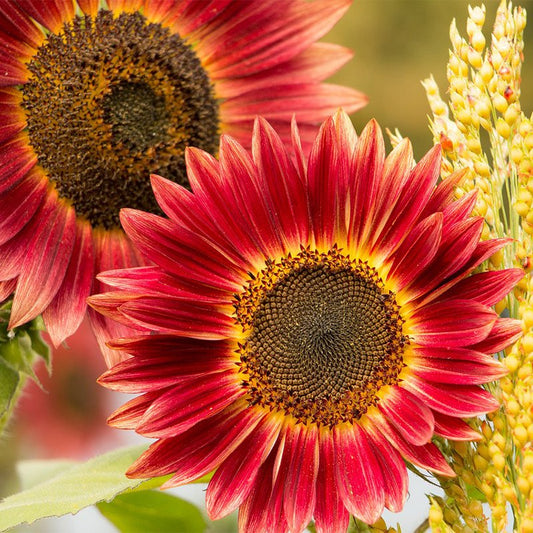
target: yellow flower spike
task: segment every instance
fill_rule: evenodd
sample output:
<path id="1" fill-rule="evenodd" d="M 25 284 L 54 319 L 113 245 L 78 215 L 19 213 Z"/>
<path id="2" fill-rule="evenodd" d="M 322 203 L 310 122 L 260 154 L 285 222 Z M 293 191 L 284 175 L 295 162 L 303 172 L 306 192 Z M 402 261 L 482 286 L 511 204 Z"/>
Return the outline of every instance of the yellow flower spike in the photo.
<path id="1" fill-rule="evenodd" d="M 473 47 L 478 53 L 482 52 L 485 46 L 486 42 L 485 38 L 481 31 L 478 31 L 473 35 L 471 39 L 471 43 Z M 480 68 L 482 63 L 481 54 L 479 54 L 480 60 L 481 58 L 481 63 L 478 65 L 476 65 L 476 68 Z"/>
<path id="2" fill-rule="evenodd" d="M 526 331 L 533 326 L 533 308 L 530 307 L 526 309 L 522 315 L 522 318 Z"/>
<path id="3" fill-rule="evenodd" d="M 519 106 L 515 103 L 512 104 L 512 105 L 508 107 L 504 114 L 504 120 L 506 121 L 509 126 L 513 126 L 521 115 L 521 112 Z"/>
<path id="4" fill-rule="evenodd" d="M 507 122 L 502 118 L 501 117 L 497 119 L 496 124 L 496 130 L 504 139 L 508 139 L 511 133 L 511 128 Z"/>
<path id="5" fill-rule="evenodd" d="M 514 202 L 513 206 L 516 212 L 522 217 L 526 217 L 528 214 L 530 210 L 530 205 L 529 205 L 524 202 Z"/>
<path id="6" fill-rule="evenodd" d="M 528 479 L 520 475 L 517 479 L 517 486 L 520 492 L 526 497 L 528 497 L 531 487 L 529 482 Z"/>
<path id="7" fill-rule="evenodd" d="M 532 372 L 533 371 L 531 362 L 527 362 L 520 367 L 517 374 L 519 379 L 522 380 L 526 380 L 531 376 Z"/>
<path id="8" fill-rule="evenodd" d="M 505 365 L 510 372 L 514 372 L 519 368 L 520 362 L 518 358 L 514 355 L 512 354 L 506 357 L 505 357 L 503 361 Z"/>
<path id="9" fill-rule="evenodd" d="M 522 447 L 528 442 L 528 432 L 526 428 L 522 425 L 517 425 L 513 430 L 513 436 L 517 445 L 517 446 Z"/>
<path id="10" fill-rule="evenodd" d="M 469 20 L 470 21 L 475 24 L 479 27 L 482 27 L 485 21 L 486 9 L 484 5 L 479 6 L 468 6 Z M 467 24 L 468 26 L 468 21 Z"/>
<path id="11" fill-rule="evenodd" d="M 486 59 L 483 64 L 479 70 L 479 74 L 481 75 L 481 78 L 485 86 L 493 79 L 495 73 L 494 72 L 494 68 L 490 62 L 490 61 Z"/>
<path id="12" fill-rule="evenodd" d="M 481 52 L 474 48 L 469 48 L 467 55 L 468 61 L 472 67 L 476 68 L 480 68 L 482 66 L 483 62 Z M 483 38 L 483 42 L 481 45 L 481 49 L 483 49 L 484 45 L 484 40 Z"/>
<path id="13" fill-rule="evenodd" d="M 485 458 L 480 455 L 474 455 L 473 460 L 474 466 L 475 466 L 477 470 L 485 470 L 489 464 L 489 463 L 486 458 Z"/>
<path id="14" fill-rule="evenodd" d="M 475 189 L 478 193 L 474 214 L 486 217 L 481 239 L 512 237 L 514 247 L 490 258 L 483 268 L 520 267 L 529 272 L 533 266 L 533 123 L 522 112 L 520 104 L 521 67 L 523 59 L 523 35 L 526 19 L 524 10 L 505 1 L 500 1 L 491 38 L 481 30 L 485 21 L 485 7 L 469 7 L 465 40 L 453 22 L 450 29 L 451 50 L 446 72 L 449 84 L 449 101 L 442 100 L 433 77 L 424 83 L 432 113 L 431 126 L 435 142 L 440 142 L 443 147 L 442 176 L 465 166 L 473 171 L 455 192 L 457 198 Z M 513 531 L 521 531 L 533 515 L 533 503 L 528 503 L 528 496 L 533 494 L 533 453 L 529 449 L 533 436 L 533 302 L 529 295 L 533 293 L 533 281 L 527 275 L 516 285 L 512 294 L 494 306 L 497 314 L 507 310 L 510 317 L 522 319 L 524 335 L 512 348 L 498 355 L 510 373 L 490 390 L 503 401 L 503 408 L 487 416 L 485 423 L 479 426 L 483 439 L 461 450 L 454 446 L 449 447 L 450 458 L 460 453 L 462 468 L 456 467 L 458 487 L 465 483 L 476 486 L 486 497 L 490 507 L 494 531 L 505 531 L 509 504 L 514 516 Z M 477 532 L 477 526 L 472 522 L 476 504 L 471 508 L 454 492 L 458 507 L 450 509 L 461 512 L 460 527 L 453 522 L 449 510 L 442 520 L 455 531 L 464 531 L 466 526 Z M 480 128 L 486 131 L 490 146 L 480 143 Z M 448 496 L 451 492 L 450 484 L 442 486 Z M 447 508 L 441 504 L 440 509 L 444 514 Z M 478 531 L 488 531 L 486 526 Z"/>
<path id="15" fill-rule="evenodd" d="M 499 452 L 492 457 L 493 464 L 497 471 L 503 472 L 505 468 L 506 462 L 505 456 L 500 452 Z"/>
<path id="16" fill-rule="evenodd" d="M 522 520 L 521 527 L 519 531 L 519 533 L 533 533 L 533 518 L 532 518 L 527 517 Z"/>

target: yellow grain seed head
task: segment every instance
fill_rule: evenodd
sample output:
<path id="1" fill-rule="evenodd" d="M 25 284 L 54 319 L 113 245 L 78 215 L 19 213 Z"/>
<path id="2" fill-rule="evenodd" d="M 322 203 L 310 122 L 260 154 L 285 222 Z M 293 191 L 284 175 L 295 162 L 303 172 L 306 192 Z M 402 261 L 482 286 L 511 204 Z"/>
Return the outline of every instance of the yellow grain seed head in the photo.
<path id="1" fill-rule="evenodd" d="M 506 460 L 504 455 L 500 452 L 499 452 L 492 457 L 492 463 L 497 471 L 502 472 L 504 472 L 506 464 Z"/>
<path id="2" fill-rule="evenodd" d="M 477 6 L 473 7 L 468 5 L 468 11 L 469 15 L 468 20 L 472 23 L 481 28 L 485 21 L 486 9 L 484 5 L 480 5 L 482 6 Z"/>
<path id="3" fill-rule="evenodd" d="M 529 449 L 524 452 L 522 463 L 522 468 L 525 473 L 529 474 L 533 474 L 533 450 Z"/>
<path id="4" fill-rule="evenodd" d="M 510 372 L 514 372 L 519 368 L 520 362 L 519 358 L 515 355 L 511 354 L 506 357 L 505 357 L 503 361 L 506 367 Z"/>
<path id="5" fill-rule="evenodd" d="M 516 483 L 517 487 L 521 494 L 523 494 L 527 498 L 531 489 L 529 482 L 527 478 L 520 475 L 517 479 Z"/>
<path id="6" fill-rule="evenodd" d="M 533 533 L 533 518 L 529 517 L 524 517 L 521 521 L 520 528 L 518 533 Z"/>
<path id="7" fill-rule="evenodd" d="M 483 59 L 481 54 L 479 50 L 473 47 L 468 48 L 467 56 L 468 62 L 472 67 L 476 68 L 480 68 L 483 63 Z M 476 40 L 477 43 L 481 43 L 481 51 L 484 46 L 484 39 L 482 35 L 481 36 L 483 40 L 477 39 Z"/>
<path id="8" fill-rule="evenodd" d="M 492 100 L 494 108 L 500 113 L 504 114 L 508 107 L 508 102 L 502 94 L 498 93 L 494 95 Z"/>
<path id="9" fill-rule="evenodd" d="M 494 69 L 491 63 L 488 59 L 484 60 L 483 64 L 479 70 L 479 73 L 481 77 L 481 79 L 485 85 L 485 86 L 489 84 L 489 82 L 493 79 L 495 72 L 494 74 Z"/>
<path id="10" fill-rule="evenodd" d="M 474 465 L 477 470 L 483 471 L 488 467 L 489 463 L 486 458 L 485 458 L 478 454 L 477 454 L 473 456 L 473 461 Z"/>
<path id="11" fill-rule="evenodd" d="M 513 437 L 516 445 L 521 448 L 525 445 L 528 440 L 528 431 L 523 425 L 519 424 L 513 429 Z"/>
<path id="12" fill-rule="evenodd" d="M 519 118 L 521 114 L 520 105 L 516 103 L 512 103 L 505 112 L 504 115 L 504 120 L 510 125 L 508 126 L 513 126 L 517 121 Z"/>
<path id="13" fill-rule="evenodd" d="M 526 331 L 533 326 L 533 308 L 529 307 L 528 307 L 523 311 L 522 316 L 523 323 Z"/>

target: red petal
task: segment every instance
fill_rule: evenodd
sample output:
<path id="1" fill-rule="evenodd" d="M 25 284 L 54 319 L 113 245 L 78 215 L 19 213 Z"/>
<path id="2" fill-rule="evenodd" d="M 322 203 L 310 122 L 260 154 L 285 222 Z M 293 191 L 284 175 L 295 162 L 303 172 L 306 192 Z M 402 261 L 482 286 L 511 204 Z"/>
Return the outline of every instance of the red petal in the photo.
<path id="1" fill-rule="evenodd" d="M 242 287 L 242 274 L 235 264 L 231 262 L 212 245 L 193 232 L 177 226 L 171 221 L 155 215 L 131 209 L 123 209 L 120 216 L 123 227 L 129 237 L 146 260 L 158 264 L 162 269 L 179 277 L 190 277 L 205 284 L 235 292 Z"/>
<path id="2" fill-rule="evenodd" d="M 93 245 L 95 256 L 95 273 L 107 270 L 135 266 L 144 263 L 130 242 L 121 230 L 107 231 L 98 229 L 93 231 Z M 116 350 L 111 349 L 106 345 L 110 339 L 124 337 L 131 337 L 143 330 L 139 326 L 136 331 L 114 320 L 109 319 L 97 313 L 93 309 L 89 309 L 89 314 L 91 325 L 96 336 L 108 367 L 124 358 L 124 354 Z M 93 279 L 92 294 L 99 293 L 104 293 L 110 288 L 97 279 Z"/>
<path id="3" fill-rule="evenodd" d="M 223 188 L 227 188 L 233 195 L 233 205 L 247 206 L 241 212 L 233 213 L 233 218 L 240 219 L 251 239 L 256 244 L 256 250 L 260 251 L 264 257 L 276 257 L 279 253 L 284 251 L 284 237 L 274 218 L 272 202 L 259 183 L 257 167 L 245 149 L 230 137 L 223 135 L 220 142 L 220 151 L 219 155 L 222 172 L 221 173 L 226 182 Z"/>
<path id="4" fill-rule="evenodd" d="M 408 365 L 418 377 L 434 383 L 445 383 L 463 385 L 477 385 L 489 382 L 501 378 L 509 372 L 504 365 L 496 359 L 485 357 L 483 361 L 473 361 L 441 359 L 430 357 L 426 358 L 420 357 Z"/>
<path id="5" fill-rule="evenodd" d="M 87 307 L 86 300 L 90 293 L 94 272 L 94 258 L 92 238 L 92 229 L 89 223 L 77 220 L 76 235 L 71 258 L 63 281 L 55 297 L 43 313 L 43 318 L 48 332 L 55 347 L 76 331 L 84 318 Z"/>
<path id="6" fill-rule="evenodd" d="M 235 371 L 233 370 L 192 377 L 188 379 L 179 380 L 177 385 L 154 401 L 144 415 L 137 428 L 137 432 L 145 436 L 155 438 L 175 436 L 186 431 L 198 423 L 218 413 L 244 395 L 245 391 L 240 385 Z"/>
<path id="7" fill-rule="evenodd" d="M 433 435 L 434 423 L 433 415 L 430 409 L 420 402 L 418 398 L 412 395 L 404 389 L 394 386 L 388 388 L 386 396 L 378 403 L 378 407 L 385 416 L 395 427 L 405 440 L 415 445 L 423 445 L 430 441 Z"/>
<path id="8" fill-rule="evenodd" d="M 320 444 L 320 456 L 319 469 L 316 484 L 315 526 L 318 533 L 345 533 L 348 528 L 350 518 L 350 514 L 344 506 L 337 489 L 337 484 L 335 474 L 335 468 L 336 462 L 334 449 L 333 436 L 329 430 L 324 428 L 319 432 Z"/>
<path id="9" fill-rule="evenodd" d="M 477 386 L 463 385 L 434 384 L 421 380 L 414 376 L 410 376 L 408 379 L 402 382 L 402 386 L 411 392 L 427 405 L 433 410 L 448 415 L 458 417 L 467 417 L 478 416 L 493 411 L 499 407 L 499 402 L 488 392 Z"/>
<path id="10" fill-rule="evenodd" d="M 64 279 L 74 244 L 76 225 L 76 217 L 73 208 L 57 202 L 55 214 L 47 220 L 42 220 L 41 225 L 22 263 L 11 313 L 9 328 L 17 327 L 31 320 L 44 311 L 56 294 Z"/>
<path id="11" fill-rule="evenodd" d="M 13 186 L 2 191 L 0 198 L 0 203 L 3 215 L 0 221 L 0 244 L 4 244 L 20 232 L 36 213 L 43 202 L 48 187 L 48 183 L 46 179 L 30 174 Z"/>
<path id="12" fill-rule="evenodd" d="M 221 186 L 222 174 L 219 168 L 219 163 L 210 155 L 200 150 L 188 147 L 186 151 L 187 175 L 197 204 L 203 212 L 197 214 L 198 218 L 208 211 L 214 225 L 224 229 L 228 239 L 246 258 L 255 260 L 261 247 L 260 241 L 255 241 L 255 232 L 249 231 L 249 226 L 244 213 L 231 207 L 238 204 L 234 192 L 230 186 Z"/>
<path id="13" fill-rule="evenodd" d="M 260 187 L 269 193 L 272 203 L 273 210 L 281 228 L 281 234 L 288 240 L 287 245 L 290 249 L 302 243 L 308 242 L 309 229 L 308 224 L 308 208 L 306 191 L 286 150 L 280 138 L 270 125 L 264 119 L 258 118 L 255 123 L 253 137 L 252 151 L 254 160 L 257 166 L 261 182 Z"/>
<path id="14" fill-rule="evenodd" d="M 365 106 L 368 99 L 360 92 L 348 87 L 325 83 L 320 84 L 312 83 L 305 84 L 277 86 L 275 92 L 260 90 L 249 92 L 241 96 L 224 101 L 220 107 L 220 121 L 230 125 L 236 122 L 252 121 L 259 115 L 265 118 L 273 125 L 273 121 L 289 121 L 294 114 L 299 122 L 315 124 L 334 114 L 339 108 L 343 108 L 346 112 L 354 112 Z"/>
<path id="15" fill-rule="evenodd" d="M 457 418 L 448 416 L 437 412 L 434 413 L 435 421 L 435 433 L 447 439 L 465 441 L 476 441 L 481 439 L 481 435 L 473 429 L 465 422 Z"/>
<path id="16" fill-rule="evenodd" d="M 234 78 L 218 78 L 216 82 L 217 94 L 222 98 L 233 98 L 250 91 L 267 90 L 276 92 L 280 91 L 279 87 L 293 84 L 297 85 L 312 82 L 318 83 L 335 73 L 347 62 L 352 58 L 353 54 L 349 49 L 335 44 L 316 42 L 306 50 L 297 56 L 279 65 L 252 75 Z"/>
<path id="17" fill-rule="evenodd" d="M 171 385 L 181 385 L 183 381 L 192 376 L 199 376 L 216 373 L 234 368 L 234 363 L 228 356 L 229 349 L 221 343 L 209 343 L 217 346 L 210 350 L 208 346 L 195 351 L 167 353 L 161 351 L 159 355 L 142 355 L 119 362 L 99 378 L 99 383 L 111 389 L 132 393 L 146 392 L 167 387 Z M 157 338 L 157 335 L 148 335 L 148 339 Z"/>
<path id="18" fill-rule="evenodd" d="M 436 212 L 442 212 L 451 203 L 455 200 L 455 190 L 466 174 L 468 169 L 464 168 L 451 174 L 439 183 L 434 190 L 421 215 L 422 219 Z"/>
<path id="19" fill-rule="evenodd" d="M 238 517 L 238 531 L 244 533 L 256 533 L 262 531 L 269 531 L 283 533 L 287 532 L 287 524 L 283 514 L 283 502 L 282 498 L 283 492 L 279 478 L 275 474 L 275 461 L 278 454 L 275 452 L 280 448 L 277 444 L 264 463 L 259 469 L 255 481 L 246 499 L 240 507 Z"/>
<path id="20" fill-rule="evenodd" d="M 0 1 L 0 30 L 12 36 L 25 43 L 29 44 L 36 49 L 40 46 L 45 37 L 43 33 L 22 10 L 11 2 L 8 4 Z"/>
<path id="21" fill-rule="evenodd" d="M 491 331 L 488 337 L 479 343 L 475 344 L 470 348 L 489 354 L 493 354 L 502 350 L 509 346 L 519 339 L 523 333 L 521 321 L 509 318 L 498 318 Z"/>
<path id="22" fill-rule="evenodd" d="M 465 278 L 449 289 L 447 292 L 440 296 L 439 300 L 452 298 L 471 299 L 475 300 L 485 305 L 491 306 L 502 300 L 524 275 L 524 270 L 517 268 L 495 271 L 489 271 L 475 274 Z"/>
<path id="23" fill-rule="evenodd" d="M 367 416 L 373 428 L 374 436 L 378 432 L 385 436 L 392 446 L 398 450 L 403 457 L 413 464 L 445 476 L 455 476 L 455 474 L 445 460 L 441 453 L 435 445 L 431 443 L 426 444 L 422 446 L 415 446 L 406 441 L 381 414 L 367 412 Z"/>
<path id="24" fill-rule="evenodd" d="M 53 33 L 57 33 L 62 27 L 64 22 L 68 22 L 74 18 L 75 12 L 74 5 L 72 0 L 24 0 L 20 5 L 24 10 L 29 15 L 40 24 Z"/>
<path id="25" fill-rule="evenodd" d="M 299 422 L 296 426 L 287 430 L 287 437 L 284 453 L 289 461 L 287 476 L 285 480 L 284 495 L 284 512 L 290 531 L 303 531 L 312 518 L 316 499 L 316 482 L 319 464 L 318 430 L 315 425 L 305 426 Z"/>
<path id="26" fill-rule="evenodd" d="M 152 403 L 155 400 L 166 391 L 160 390 L 156 390 L 142 395 L 132 399 L 111 414 L 107 420 L 107 423 L 112 426 L 117 428 L 134 430 L 146 411 Z"/>
<path id="27" fill-rule="evenodd" d="M 348 239 L 357 246 L 367 241 L 370 224 L 367 224 L 376 201 L 378 186 L 382 178 L 385 158 L 385 151 L 384 142 L 381 130 L 375 120 L 371 120 L 361 133 L 353 153 L 353 165 L 350 171 L 348 187 L 352 205 L 351 210 L 351 216 L 348 229 Z"/>
<path id="28" fill-rule="evenodd" d="M 376 522 L 384 509 L 385 499 L 385 481 L 381 466 L 375 454 L 370 441 L 364 430 L 357 425 L 345 425 L 344 427 L 338 426 L 333 429 L 336 463 L 336 474 L 338 490 L 344 504 L 349 512 L 358 518 L 369 524 Z"/>
<path id="29" fill-rule="evenodd" d="M 409 319 L 411 326 L 405 333 L 411 336 L 414 342 L 425 346 L 441 347 L 456 347 L 467 346 L 483 340 L 488 336 L 497 319 L 496 313 L 489 307 L 470 300 L 450 300 L 443 302 L 433 303 L 416 310 Z"/>
<path id="30" fill-rule="evenodd" d="M 97 14 L 100 4 L 100 0 L 75 0 L 83 12 L 84 13 L 93 16 Z"/>
<path id="31" fill-rule="evenodd" d="M 391 268 L 387 275 L 387 280 L 394 284 L 396 293 L 400 292 L 403 288 L 414 281 L 433 259 L 438 251 L 441 242 L 442 224 L 442 213 L 436 213 L 421 221 L 405 238 L 403 242 L 390 259 L 391 263 Z"/>
<path id="32" fill-rule="evenodd" d="M 206 507 L 210 519 L 215 520 L 223 517 L 235 510 L 246 498 L 255 483 L 259 469 L 270 453 L 278 437 L 280 429 L 279 419 L 272 417 L 265 417 L 243 443 L 222 463 L 209 483 L 206 495 Z"/>
<path id="33" fill-rule="evenodd" d="M 173 298 L 153 297 L 147 296 L 141 297 L 124 302 L 118 310 L 135 324 L 164 333 L 171 333 L 193 337 L 216 340 L 226 338 L 234 334 L 235 326 L 235 320 L 228 314 L 222 312 L 214 305 L 206 303 L 190 301 L 184 301 Z M 90 299 L 93 304 L 94 299 Z"/>
<path id="34" fill-rule="evenodd" d="M 410 230 L 419 218 L 422 211 L 433 190 L 439 175 L 440 167 L 440 147 L 435 147 L 424 156 L 410 172 L 409 176 L 397 186 L 403 186 L 395 204 L 390 206 L 387 221 L 379 238 L 375 238 L 375 248 L 379 254 L 385 257 L 392 253 L 401 243 Z M 398 175 L 398 179 L 402 179 L 402 175 Z M 366 219 L 362 218 L 363 224 Z"/>
<path id="35" fill-rule="evenodd" d="M 369 247 L 379 253 L 375 246 L 376 242 L 387 224 L 390 216 L 404 187 L 414 165 L 411 142 L 407 139 L 403 139 L 385 159 L 382 175 L 379 179 L 378 184 L 379 189 L 376 195 L 375 201 L 372 207 L 372 216 L 368 223 L 371 227 L 368 240 Z"/>
<path id="36" fill-rule="evenodd" d="M 223 14 L 228 23 L 221 24 L 217 30 L 204 34 L 200 46 L 203 52 L 212 51 L 206 56 L 201 55 L 215 78 L 241 76 L 243 71 L 250 74 L 267 69 L 290 59 L 307 48 L 327 32 L 340 18 L 349 6 L 346 0 L 319 0 L 312 3 L 297 1 L 289 2 L 282 11 L 275 2 L 262 2 L 258 5 L 247 4 L 245 9 L 238 3 L 226 10 Z"/>
<path id="37" fill-rule="evenodd" d="M 443 210 L 444 218 L 446 224 L 451 225 L 462 222 L 470 216 L 472 211 L 475 206 L 477 198 L 477 190 L 473 190 L 466 194 L 462 197 L 449 205 Z"/>
<path id="38" fill-rule="evenodd" d="M 439 251 L 432 261 L 414 281 L 409 288 L 409 293 L 415 298 L 426 294 L 429 296 L 423 301 L 426 303 L 434 299 L 445 290 L 442 286 L 444 281 L 459 273 L 470 264 L 480 244 L 479 242 L 483 221 L 481 217 L 474 218 L 472 217 L 451 227 L 443 225 L 442 239 Z M 439 291 L 431 290 L 441 284 Z M 469 267 L 468 273 L 473 268 Z"/>
<path id="39" fill-rule="evenodd" d="M 151 445 L 148 451 L 143 454 L 129 469 L 127 473 L 130 477 L 152 477 L 175 473 L 173 477 L 163 485 L 163 488 L 182 485 L 201 477 L 220 465 L 253 431 L 263 416 L 255 410 L 246 408 L 246 404 L 233 405 L 210 418 L 201 421 L 184 433 L 175 437 L 162 439 Z"/>
<path id="40" fill-rule="evenodd" d="M 381 465 L 381 469 L 386 479 L 385 490 L 385 504 L 387 508 L 393 512 L 397 512 L 401 511 L 406 500 L 408 487 L 408 477 L 406 468 L 402 457 L 398 451 L 390 445 L 388 441 L 372 427 L 366 426 L 367 433 L 374 448 L 378 459 Z"/>

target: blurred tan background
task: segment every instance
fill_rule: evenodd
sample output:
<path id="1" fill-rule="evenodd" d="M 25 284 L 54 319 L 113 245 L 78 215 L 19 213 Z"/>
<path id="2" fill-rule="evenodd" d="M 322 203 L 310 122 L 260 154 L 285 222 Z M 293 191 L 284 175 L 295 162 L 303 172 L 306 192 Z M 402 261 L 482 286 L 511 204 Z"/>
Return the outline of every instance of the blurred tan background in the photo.
<path id="1" fill-rule="evenodd" d="M 465 38 L 468 5 L 482 5 L 479 1 L 449 0 L 355 0 L 347 14 L 324 40 L 344 45 L 355 51 L 355 58 L 330 80 L 359 89 L 369 95 L 370 101 L 367 107 L 351 116 L 358 132 L 370 118 L 375 117 L 383 128 L 398 129 L 412 140 L 417 159 L 432 145 L 427 116 L 429 109 L 421 81 L 433 73 L 443 96 L 447 87 L 446 67 L 450 45 L 449 30 L 452 19 L 456 19 L 460 34 Z M 525 33 L 525 60 L 522 72 L 522 107 L 527 116 L 533 112 L 533 0 L 513 1 L 514 6 L 520 5 L 527 10 L 529 18 Z M 499 0 L 484 1 L 487 11 L 484 32 L 488 44 Z"/>

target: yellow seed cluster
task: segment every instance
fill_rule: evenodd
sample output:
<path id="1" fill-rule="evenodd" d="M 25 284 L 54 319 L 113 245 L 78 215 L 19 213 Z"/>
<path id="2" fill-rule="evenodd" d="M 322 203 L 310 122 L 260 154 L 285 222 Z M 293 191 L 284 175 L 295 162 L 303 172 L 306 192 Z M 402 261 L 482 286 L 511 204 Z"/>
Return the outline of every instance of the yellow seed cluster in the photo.
<path id="1" fill-rule="evenodd" d="M 462 37 L 453 22 L 450 31 L 452 47 L 447 69 L 449 102 L 444 102 L 432 77 L 423 82 L 432 112 L 431 127 L 435 141 L 441 144 L 443 151 L 442 175 L 444 180 L 452 171 L 466 167 L 471 169 L 456 192 L 457 198 L 477 189 L 477 202 L 474 213 L 485 217 L 486 223 L 482 238 L 511 237 L 514 243 L 490 258 L 487 268 L 523 267 L 525 274 L 510 296 L 495 307 L 522 321 L 524 335 L 501 357 L 510 374 L 489 389 L 502 402 L 502 409 L 489 415 L 479 427 L 483 437 L 478 443 L 446 445 L 442 447 L 459 476 L 454 480 L 441 480 L 447 499 L 432 502 L 430 521 L 433 531 L 445 531 L 443 524 L 455 531 L 466 525 L 469 531 L 486 531 L 483 520 L 479 520 L 474 528 L 471 518 L 483 513 L 479 501 L 468 496 L 474 488 L 481 492 L 490 506 L 493 531 L 506 531 L 510 526 L 519 533 L 533 532 L 533 282 L 530 275 L 533 265 L 533 119 L 525 116 L 520 107 L 521 66 L 523 61 L 523 33 L 526 23 L 526 12 L 503 0 L 498 8 L 490 43 L 484 37 L 485 7 L 469 7 L 466 38 Z M 513 524 L 507 524 L 509 508 L 513 514 Z"/>
<path id="2" fill-rule="evenodd" d="M 447 68 L 449 104 L 443 102 L 433 76 L 423 82 L 432 112 L 431 127 L 435 142 L 439 142 L 443 149 L 443 178 L 460 167 L 472 169 L 457 191 L 458 197 L 474 189 L 478 191 L 477 204 L 473 214 L 484 216 L 487 222 L 483 235 L 484 239 L 502 234 L 501 221 L 498 215 L 502 206 L 502 188 L 507 186 L 510 144 L 519 126 L 522 115 L 519 102 L 523 42 L 522 38 L 526 20 L 525 11 L 502 2 L 498 10 L 491 43 L 488 47 L 482 29 L 485 19 L 485 6 L 470 8 L 467 26 L 468 39 L 461 37 L 453 21 L 450 31 L 452 47 Z M 483 150 L 483 136 L 488 136 L 491 145 L 490 158 Z"/>
<path id="3" fill-rule="evenodd" d="M 483 457 L 477 457 L 473 450 L 472 444 L 465 442 L 452 442 L 440 441 L 440 446 L 452 465 L 457 475 L 455 478 L 438 478 L 439 482 L 445 493 L 445 498 L 435 498 L 433 503 L 438 505 L 443 514 L 442 521 L 455 532 L 464 533 L 488 533 L 488 522 L 483 512 L 483 508 L 480 500 L 470 497 L 468 492 L 477 487 L 480 496 L 483 492 L 483 479 L 480 473 L 480 468 L 485 469 L 489 464 Z"/>

